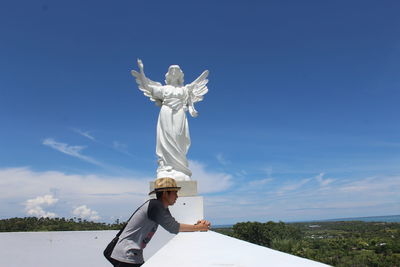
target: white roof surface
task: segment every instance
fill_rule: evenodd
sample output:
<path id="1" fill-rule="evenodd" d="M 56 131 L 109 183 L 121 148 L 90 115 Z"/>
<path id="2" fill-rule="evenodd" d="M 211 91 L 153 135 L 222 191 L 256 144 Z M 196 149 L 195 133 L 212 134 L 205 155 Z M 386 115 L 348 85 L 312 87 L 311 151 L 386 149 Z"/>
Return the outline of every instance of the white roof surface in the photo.
<path id="1" fill-rule="evenodd" d="M 144 253 L 146 262 L 142 267 L 166 267 L 170 266 L 179 267 L 193 267 L 222 266 L 226 267 L 289 266 L 298 267 L 305 266 L 309 267 L 326 265 L 273 250 L 210 231 L 206 232 L 180 233 L 176 236 L 171 235 L 161 228 L 157 231 L 158 235 L 154 237 L 146 248 Z M 0 233 L 0 267 L 67 267 L 92 266 L 101 267 L 112 266 L 102 255 L 103 250 L 115 235 L 117 231 L 78 231 L 74 232 L 24 232 Z"/>
<path id="2" fill-rule="evenodd" d="M 263 267 L 267 266 L 282 267 L 290 266 L 295 267 L 316 267 L 329 266 L 324 264 L 295 256 L 277 251 L 247 242 L 223 235 L 215 232 L 211 231 L 207 232 L 180 233 L 171 240 L 145 263 L 142 267 L 154 267 L 158 266 L 169 267 L 175 266 L 196 267 L 215 267 L 219 266 L 228 267 Z"/>

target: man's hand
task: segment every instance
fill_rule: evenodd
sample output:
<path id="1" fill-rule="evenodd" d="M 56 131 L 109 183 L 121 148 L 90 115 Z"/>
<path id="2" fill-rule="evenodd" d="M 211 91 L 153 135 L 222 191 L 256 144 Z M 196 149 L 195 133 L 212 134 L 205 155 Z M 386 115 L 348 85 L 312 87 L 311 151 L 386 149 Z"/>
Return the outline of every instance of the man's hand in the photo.
<path id="1" fill-rule="evenodd" d="M 199 231 L 208 231 L 210 229 L 211 225 L 212 224 L 208 221 L 203 219 L 204 220 L 198 220 L 196 224 L 195 225 L 199 227 Z"/>
<path id="2" fill-rule="evenodd" d="M 209 221 L 202 219 L 204 220 L 198 220 L 196 224 L 204 224 L 210 227 L 211 227 L 211 223 Z"/>
<path id="3" fill-rule="evenodd" d="M 179 232 L 185 232 L 202 231 L 207 231 L 210 229 L 211 225 L 212 224 L 208 221 L 203 219 L 204 220 L 198 220 L 196 224 L 192 225 L 184 224 L 180 224 Z"/>

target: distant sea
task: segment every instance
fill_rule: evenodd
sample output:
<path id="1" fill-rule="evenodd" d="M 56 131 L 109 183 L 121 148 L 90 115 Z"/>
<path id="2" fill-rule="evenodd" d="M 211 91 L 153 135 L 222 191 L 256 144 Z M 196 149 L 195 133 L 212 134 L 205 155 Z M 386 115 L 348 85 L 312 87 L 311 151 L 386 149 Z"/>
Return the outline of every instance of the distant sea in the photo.
<path id="1" fill-rule="evenodd" d="M 356 221 L 375 222 L 400 222 L 400 215 L 391 215 L 387 216 L 379 216 L 363 217 L 345 218 L 333 219 L 323 220 L 319 220 L 322 221 Z"/>
<path id="2" fill-rule="evenodd" d="M 314 220 L 308 221 L 303 221 L 305 220 L 299 221 L 294 221 L 286 222 L 284 223 L 304 222 L 317 222 L 338 221 L 354 221 L 375 222 L 400 222 L 400 215 L 389 215 L 385 216 L 380 216 L 360 217 L 345 218 L 329 219 Z M 229 228 L 233 226 L 233 224 L 226 224 L 224 225 L 218 225 L 212 226 L 215 228 Z"/>

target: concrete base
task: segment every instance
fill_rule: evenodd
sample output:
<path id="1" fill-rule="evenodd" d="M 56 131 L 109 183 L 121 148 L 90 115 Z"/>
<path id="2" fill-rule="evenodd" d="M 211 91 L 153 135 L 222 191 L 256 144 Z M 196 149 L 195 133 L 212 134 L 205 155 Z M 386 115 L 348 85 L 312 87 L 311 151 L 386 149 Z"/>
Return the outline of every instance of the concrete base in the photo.
<path id="1" fill-rule="evenodd" d="M 182 188 L 178 191 L 178 196 L 181 197 L 197 196 L 198 192 L 197 191 L 197 181 L 193 180 L 189 181 L 177 181 L 177 186 Z M 153 191 L 154 187 L 154 181 L 151 181 L 150 184 L 150 192 Z"/>

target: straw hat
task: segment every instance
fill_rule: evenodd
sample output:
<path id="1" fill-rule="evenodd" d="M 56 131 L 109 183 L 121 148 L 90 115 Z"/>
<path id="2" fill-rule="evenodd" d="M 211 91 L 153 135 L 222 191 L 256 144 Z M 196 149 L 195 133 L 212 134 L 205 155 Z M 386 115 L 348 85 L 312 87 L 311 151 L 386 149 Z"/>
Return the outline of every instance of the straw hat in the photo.
<path id="1" fill-rule="evenodd" d="M 166 177 L 164 178 L 159 178 L 155 180 L 154 185 L 154 190 L 149 193 L 149 195 L 150 195 L 156 192 L 167 191 L 178 191 L 182 188 L 177 186 L 176 181 L 172 178 Z"/>

